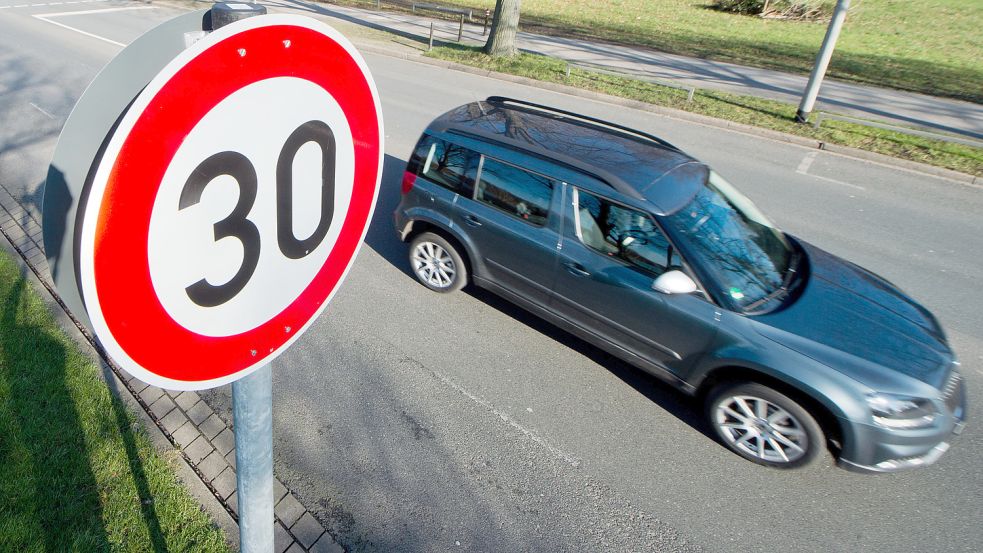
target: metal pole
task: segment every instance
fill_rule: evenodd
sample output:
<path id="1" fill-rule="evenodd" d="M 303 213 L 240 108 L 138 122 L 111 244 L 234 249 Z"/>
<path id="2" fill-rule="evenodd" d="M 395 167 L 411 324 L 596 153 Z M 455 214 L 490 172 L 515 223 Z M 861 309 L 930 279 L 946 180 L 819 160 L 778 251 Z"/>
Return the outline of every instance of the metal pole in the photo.
<path id="1" fill-rule="evenodd" d="M 232 384 L 238 503 L 239 513 L 240 551 L 244 553 L 272 553 L 274 545 L 273 529 L 274 523 L 272 443 L 272 369 L 268 364 Z"/>
<path id="2" fill-rule="evenodd" d="M 851 0 L 838 0 L 820 51 L 817 57 L 805 91 L 796 115 L 796 122 L 805 123 L 814 107 L 818 93 L 824 77 Z"/>
<path id="3" fill-rule="evenodd" d="M 463 34 L 463 30 L 464 20 L 465 17 L 463 13 L 460 16 L 460 22 L 459 31 L 457 39 L 457 42 L 461 42 Z"/>
<path id="4" fill-rule="evenodd" d="M 430 30 L 428 46 L 428 51 L 432 50 L 433 46 L 434 28 L 434 24 L 432 21 L 430 25 Z"/>

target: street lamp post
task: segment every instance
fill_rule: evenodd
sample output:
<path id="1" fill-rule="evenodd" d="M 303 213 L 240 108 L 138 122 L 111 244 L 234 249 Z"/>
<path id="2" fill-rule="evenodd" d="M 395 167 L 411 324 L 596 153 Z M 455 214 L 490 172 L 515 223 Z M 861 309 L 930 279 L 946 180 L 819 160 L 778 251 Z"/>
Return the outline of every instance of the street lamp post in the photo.
<path id="1" fill-rule="evenodd" d="M 813 109 L 824 77 L 847 12 L 849 8 L 850 0 L 838 0 L 831 21 L 829 25 L 820 51 L 817 56 L 815 64 L 811 74 L 796 115 L 796 122 L 805 123 Z"/>

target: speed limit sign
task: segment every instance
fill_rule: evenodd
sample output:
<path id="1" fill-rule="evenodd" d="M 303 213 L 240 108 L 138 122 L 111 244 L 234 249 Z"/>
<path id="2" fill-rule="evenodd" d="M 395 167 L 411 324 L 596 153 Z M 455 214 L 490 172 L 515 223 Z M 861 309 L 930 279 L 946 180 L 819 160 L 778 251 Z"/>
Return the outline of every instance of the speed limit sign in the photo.
<path id="1" fill-rule="evenodd" d="M 382 117 L 377 91 L 363 59 L 345 37 L 313 19 L 285 14 L 244 19 L 216 30 L 179 54 L 140 92 L 112 132 L 81 205 L 76 275 L 92 328 L 109 355 L 127 371 L 149 383 L 172 389 L 203 389 L 236 380 L 271 360 L 300 336 L 321 313 L 347 273 L 366 233 L 377 195 L 383 151 Z"/>

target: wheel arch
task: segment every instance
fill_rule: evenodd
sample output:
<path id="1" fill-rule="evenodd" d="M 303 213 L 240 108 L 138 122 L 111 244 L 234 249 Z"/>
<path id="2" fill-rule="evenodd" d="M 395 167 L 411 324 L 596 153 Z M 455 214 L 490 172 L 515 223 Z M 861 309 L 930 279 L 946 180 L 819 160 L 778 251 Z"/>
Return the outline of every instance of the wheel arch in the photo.
<path id="1" fill-rule="evenodd" d="M 417 219 L 410 222 L 404 236 L 403 240 L 408 243 L 413 241 L 418 236 L 426 232 L 430 232 L 438 235 L 442 237 L 455 247 L 465 263 L 468 274 L 473 277 L 475 267 L 470 249 L 466 244 L 466 242 L 455 233 L 444 226 L 428 220 Z"/>
<path id="2" fill-rule="evenodd" d="M 706 401 L 708 394 L 717 387 L 724 384 L 735 384 L 745 382 L 755 382 L 771 388 L 797 402 L 813 416 L 825 434 L 828 447 L 835 457 L 839 456 L 847 430 L 841 423 L 841 419 L 834 409 L 802 388 L 781 379 L 773 375 L 755 368 L 734 364 L 725 364 L 709 370 L 699 384 L 694 394 L 701 402 Z"/>

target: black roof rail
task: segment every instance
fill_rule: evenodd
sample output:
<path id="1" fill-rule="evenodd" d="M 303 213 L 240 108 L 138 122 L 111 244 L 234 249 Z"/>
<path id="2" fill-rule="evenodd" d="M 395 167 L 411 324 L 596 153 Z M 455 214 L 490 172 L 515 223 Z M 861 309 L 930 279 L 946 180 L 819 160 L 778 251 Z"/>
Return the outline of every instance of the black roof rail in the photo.
<path id="1" fill-rule="evenodd" d="M 681 150 L 670 143 L 653 135 L 624 126 L 613 123 L 600 119 L 536 103 L 500 96 L 490 96 L 484 101 L 491 104 L 506 105 L 512 105 L 542 112 L 558 114 L 574 119 L 586 122 L 602 127 L 617 130 L 630 135 L 649 140 L 678 152 L 682 153 Z"/>

